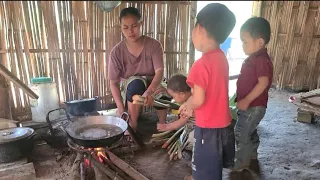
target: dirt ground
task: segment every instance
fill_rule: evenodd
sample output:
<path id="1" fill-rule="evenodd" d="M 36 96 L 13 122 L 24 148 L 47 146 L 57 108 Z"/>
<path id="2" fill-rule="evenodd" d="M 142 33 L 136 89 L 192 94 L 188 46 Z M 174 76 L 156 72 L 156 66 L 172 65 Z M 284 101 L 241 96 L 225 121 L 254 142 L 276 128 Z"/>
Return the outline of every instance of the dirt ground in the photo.
<path id="1" fill-rule="evenodd" d="M 270 99 L 265 117 L 258 128 L 258 132 L 260 136 L 260 144 L 258 162 L 252 162 L 251 170 L 238 173 L 232 173 L 225 168 L 223 179 L 238 180 L 311 180 L 320 179 L 320 145 L 319 141 L 320 137 L 320 127 L 313 124 L 305 124 L 296 121 L 296 107 L 288 102 L 289 93 L 270 90 Z M 184 176 L 191 173 L 191 168 L 187 165 L 191 158 L 189 154 L 185 154 L 184 160 L 170 162 L 167 153 L 160 148 L 156 148 L 151 151 L 143 151 L 121 157 L 132 166 L 144 175 L 152 180 L 179 180 L 184 178 Z M 53 150 L 42 146 L 43 153 L 35 151 L 39 159 L 34 162 L 38 179 L 48 180 L 71 179 L 66 175 L 72 165 L 71 158 L 67 156 L 58 162 L 51 159 L 55 157 Z M 153 122 L 149 122 L 149 125 L 156 124 Z M 150 130 L 154 131 L 155 127 Z M 43 158 L 49 159 L 44 161 Z M 141 131 L 146 133 L 143 129 Z"/>
<path id="2" fill-rule="evenodd" d="M 288 99 L 291 93 L 285 92 L 281 92 L 271 89 L 270 92 L 270 99 L 267 112 L 263 120 L 258 128 L 258 132 L 260 136 L 260 144 L 258 161 L 252 162 L 250 171 L 244 171 L 240 173 L 235 173 L 225 169 L 223 179 L 238 180 L 313 180 L 320 179 L 320 145 L 319 141 L 320 137 L 320 128 L 312 124 L 305 124 L 296 121 L 297 109 L 294 105 L 289 103 Z M 133 167 L 152 180 L 176 180 L 183 179 L 185 175 L 190 174 L 192 169 L 186 164 L 190 158 L 179 162 L 169 162 L 167 153 L 161 149 L 150 152 L 140 152 L 131 157 L 126 159 Z"/>

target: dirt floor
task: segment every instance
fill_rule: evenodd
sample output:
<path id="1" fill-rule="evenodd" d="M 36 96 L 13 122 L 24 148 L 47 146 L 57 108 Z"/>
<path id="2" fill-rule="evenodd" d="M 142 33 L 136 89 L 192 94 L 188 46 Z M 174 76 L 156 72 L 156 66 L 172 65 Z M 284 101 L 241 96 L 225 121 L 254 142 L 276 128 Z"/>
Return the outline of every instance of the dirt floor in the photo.
<path id="1" fill-rule="evenodd" d="M 320 137 L 320 128 L 312 124 L 305 124 L 296 121 L 297 107 L 291 104 L 287 101 L 291 93 L 285 92 L 281 92 L 271 89 L 270 92 L 270 99 L 265 117 L 258 128 L 261 144 L 260 144 L 258 161 L 252 162 L 250 171 L 244 171 L 240 173 L 235 173 L 225 169 L 223 179 L 238 180 L 313 180 L 320 179 L 320 145 L 319 141 Z M 169 162 L 167 152 L 160 150 L 155 150 L 151 152 L 143 152 L 137 153 L 130 158 L 126 159 L 132 166 L 152 180 L 176 180 L 183 179 L 184 176 L 191 173 L 191 168 L 187 166 L 188 159 L 178 162 Z"/>
<path id="2" fill-rule="evenodd" d="M 230 173 L 229 169 L 224 170 L 224 179 L 239 180 L 264 179 L 269 180 L 313 180 L 320 179 L 320 144 L 318 143 L 320 138 L 320 127 L 313 124 L 305 124 L 296 121 L 296 107 L 288 102 L 289 93 L 270 90 L 270 99 L 267 112 L 265 117 L 258 128 L 261 142 L 259 150 L 258 162 L 252 162 L 251 170 L 238 173 Z M 186 153 L 184 160 L 169 162 L 169 158 L 166 152 L 160 148 L 156 148 L 151 151 L 143 151 L 121 157 L 137 170 L 152 180 L 179 180 L 184 178 L 184 176 L 191 173 L 191 169 L 188 165 L 191 159 L 190 154 Z M 67 174 L 70 170 L 72 158 L 65 152 L 66 156 L 57 162 L 53 159 L 58 156 L 54 151 L 46 146 L 41 146 L 42 150 L 36 150 L 35 153 L 38 160 L 35 160 L 35 166 L 38 179 L 48 180 L 71 179 Z M 151 121 L 147 123 L 151 126 L 156 123 Z M 142 129 L 140 133 L 149 133 Z M 154 127 L 149 131 L 155 131 Z"/>

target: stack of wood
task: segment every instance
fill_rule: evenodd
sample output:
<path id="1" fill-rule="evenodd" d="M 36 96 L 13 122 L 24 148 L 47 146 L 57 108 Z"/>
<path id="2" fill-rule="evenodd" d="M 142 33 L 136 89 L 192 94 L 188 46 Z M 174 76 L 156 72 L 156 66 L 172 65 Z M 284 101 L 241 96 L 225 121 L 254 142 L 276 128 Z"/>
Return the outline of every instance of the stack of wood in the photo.
<path id="1" fill-rule="evenodd" d="M 311 123 L 312 120 L 314 115 L 320 116 L 320 89 L 318 89 L 304 93 L 299 93 L 294 95 L 289 98 L 289 101 L 296 105 L 298 108 L 298 115 L 297 120 L 301 122 Z"/>
<path id="2" fill-rule="evenodd" d="M 154 138 L 151 140 L 158 140 L 162 138 L 169 138 L 162 146 L 163 149 L 167 149 L 170 161 L 173 160 L 182 159 L 182 151 L 185 149 L 189 142 L 188 143 L 189 133 L 193 130 L 189 128 L 188 125 L 186 125 L 181 128 L 177 130 L 173 131 L 168 131 L 161 133 L 155 134 L 151 137 Z"/>

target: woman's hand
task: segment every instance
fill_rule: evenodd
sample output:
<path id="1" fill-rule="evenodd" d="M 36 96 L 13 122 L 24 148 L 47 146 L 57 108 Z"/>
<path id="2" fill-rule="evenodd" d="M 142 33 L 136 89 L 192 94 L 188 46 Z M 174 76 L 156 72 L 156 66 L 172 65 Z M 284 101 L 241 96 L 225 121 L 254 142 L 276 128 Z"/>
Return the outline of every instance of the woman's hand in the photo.
<path id="1" fill-rule="evenodd" d="M 145 91 L 145 93 L 141 96 L 145 97 L 145 101 L 144 102 L 145 106 L 153 106 L 154 100 L 154 98 L 152 97 L 150 92 L 149 91 Z"/>
<path id="2" fill-rule="evenodd" d="M 117 108 L 117 115 L 120 117 L 123 113 L 125 109 L 123 108 L 125 107 L 121 107 Z"/>

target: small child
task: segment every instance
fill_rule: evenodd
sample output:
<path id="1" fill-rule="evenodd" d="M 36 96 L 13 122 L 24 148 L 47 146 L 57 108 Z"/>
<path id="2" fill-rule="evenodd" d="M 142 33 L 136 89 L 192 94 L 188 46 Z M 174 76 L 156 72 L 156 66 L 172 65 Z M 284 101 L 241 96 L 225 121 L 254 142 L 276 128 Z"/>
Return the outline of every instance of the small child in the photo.
<path id="1" fill-rule="evenodd" d="M 257 159 L 257 151 L 259 144 L 259 138 L 256 128 L 264 116 L 266 111 L 268 99 L 268 91 L 272 84 L 273 76 L 273 65 L 267 52 L 266 46 L 270 39 L 270 25 L 268 21 L 261 17 L 254 17 L 247 20 L 242 26 L 240 30 L 240 34 L 243 45 L 243 50 L 248 57 L 244 62 L 242 66 L 240 75 L 237 82 L 237 86 L 236 99 L 238 111 L 238 119 L 235 128 L 235 135 L 237 148 L 233 170 L 239 171 L 248 168 L 252 159 Z"/>
<path id="2" fill-rule="evenodd" d="M 231 125 L 231 116 L 229 108 L 228 86 L 229 82 L 229 69 L 228 62 L 224 53 L 220 48 L 220 44 L 225 41 L 233 29 L 236 22 L 235 15 L 224 5 L 217 3 L 211 3 L 207 5 L 197 14 L 195 27 L 192 32 L 192 39 L 195 49 L 203 53 L 201 58 L 195 62 L 190 70 L 187 80 L 188 85 L 192 88 L 192 94 L 188 101 L 182 105 L 179 110 L 182 117 L 191 117 L 194 109 L 195 117 L 195 130 L 194 135 L 195 143 L 193 152 L 192 169 L 192 177 L 196 180 L 222 180 L 222 171 L 225 164 L 229 158 L 233 162 L 235 148 L 234 135 L 230 141 L 230 134 L 233 134 L 233 129 Z M 232 146 L 226 146 L 231 141 Z"/>
<path id="3" fill-rule="evenodd" d="M 170 96 L 176 101 L 174 102 L 181 104 L 185 102 L 190 98 L 191 94 L 191 89 L 186 82 L 186 76 L 179 74 L 172 76 L 167 83 L 167 91 Z M 188 118 L 184 117 L 180 117 L 180 119 L 171 123 L 167 124 L 159 124 L 157 125 L 157 129 L 160 131 L 165 131 L 178 129 L 179 128 L 186 124 Z"/>

